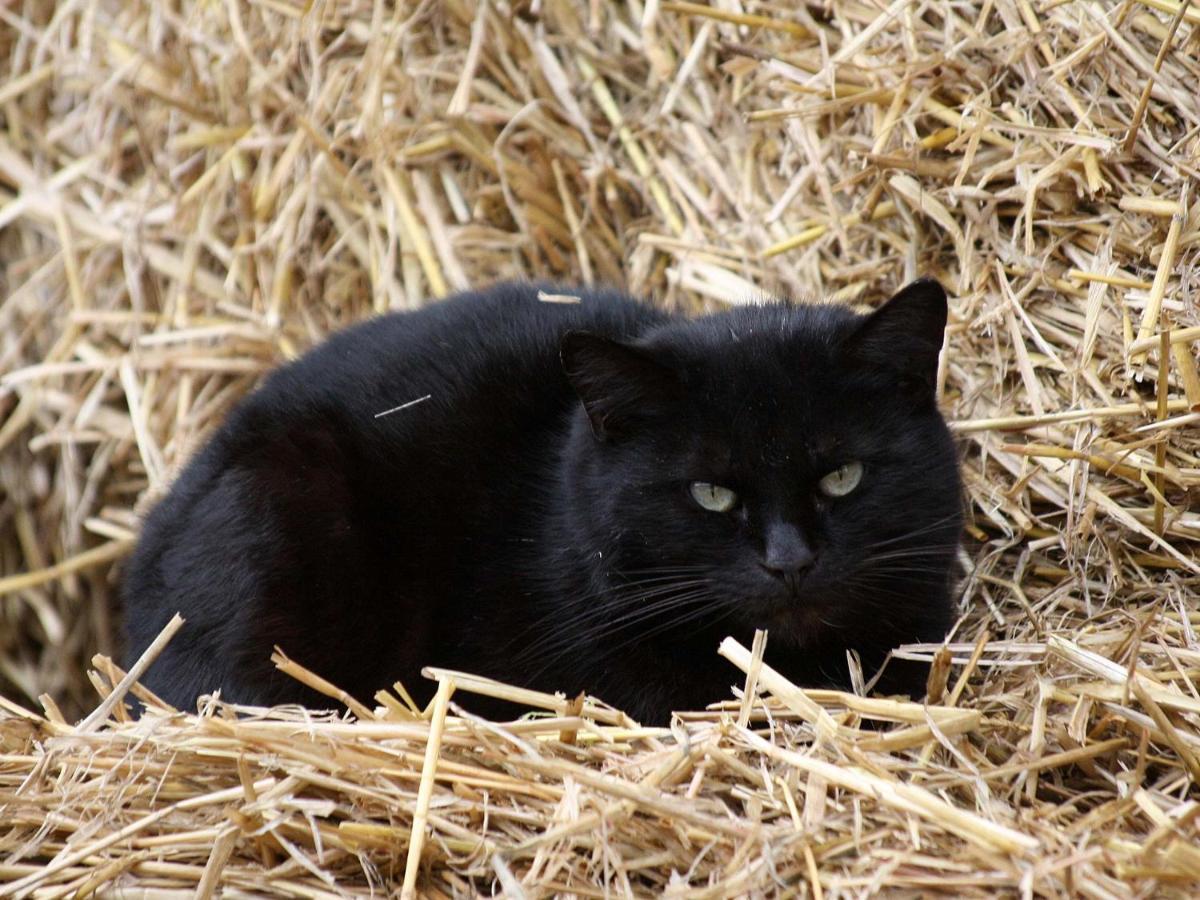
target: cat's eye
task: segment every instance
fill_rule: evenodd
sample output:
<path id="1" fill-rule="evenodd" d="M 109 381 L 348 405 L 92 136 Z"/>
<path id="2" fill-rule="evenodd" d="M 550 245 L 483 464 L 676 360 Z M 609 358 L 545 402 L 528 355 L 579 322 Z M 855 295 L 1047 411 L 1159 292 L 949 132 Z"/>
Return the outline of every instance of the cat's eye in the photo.
<path id="1" fill-rule="evenodd" d="M 690 484 L 689 488 L 691 496 L 699 506 L 706 510 L 721 513 L 728 512 L 735 508 L 738 502 L 737 494 L 733 491 L 722 486 L 710 483 L 697 481 Z"/>
<path id="2" fill-rule="evenodd" d="M 858 486 L 863 474 L 863 465 L 858 462 L 852 462 L 843 465 L 824 476 L 819 482 L 819 490 L 828 497 L 840 497 L 848 495 Z"/>

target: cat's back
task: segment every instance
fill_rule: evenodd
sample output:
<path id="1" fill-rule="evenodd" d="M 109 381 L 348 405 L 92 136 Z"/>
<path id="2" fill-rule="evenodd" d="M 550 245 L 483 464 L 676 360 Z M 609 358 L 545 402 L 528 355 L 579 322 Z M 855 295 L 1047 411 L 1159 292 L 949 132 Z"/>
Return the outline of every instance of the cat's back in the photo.
<path id="1" fill-rule="evenodd" d="M 352 325 L 275 371 L 235 407 L 207 444 L 189 463 L 149 524 L 157 524 L 210 488 L 211 482 L 248 470 L 285 488 L 321 466 L 354 467 L 377 478 L 412 465 L 467 468 L 512 450 L 517 436 L 536 440 L 539 429 L 552 426 L 575 401 L 560 368 L 559 347 L 563 335 L 576 329 L 631 340 L 670 316 L 618 291 L 566 289 L 539 283 L 511 282 L 451 297 L 414 311 L 391 313 Z"/>
<path id="2" fill-rule="evenodd" d="M 496 411 L 539 404 L 542 392 L 566 392 L 557 351 L 562 335 L 571 330 L 586 330 L 609 336 L 631 338 L 667 318 L 665 314 L 614 290 L 569 291 L 535 283 L 503 283 L 482 291 L 463 293 L 412 312 L 391 313 L 350 327 L 336 334 L 297 361 L 274 372 L 245 405 L 260 416 L 277 407 L 285 416 L 309 409 L 335 410 L 365 428 L 373 422 L 385 428 L 403 426 L 405 406 L 423 404 L 426 423 L 433 411 L 454 412 L 458 418 L 475 406 Z"/>

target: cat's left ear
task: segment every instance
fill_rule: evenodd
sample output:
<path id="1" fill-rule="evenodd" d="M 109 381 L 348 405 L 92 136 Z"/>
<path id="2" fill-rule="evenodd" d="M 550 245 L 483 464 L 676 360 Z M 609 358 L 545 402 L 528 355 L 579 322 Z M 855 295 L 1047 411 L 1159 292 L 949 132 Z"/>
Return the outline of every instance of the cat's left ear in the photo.
<path id="1" fill-rule="evenodd" d="M 654 358 L 644 349 L 590 333 L 577 331 L 566 334 L 561 341 L 560 354 L 564 373 L 581 401 L 589 419 L 593 433 L 598 440 L 605 441 L 619 438 L 631 432 L 640 424 L 657 415 L 678 398 L 682 385 L 676 372 Z"/>
<path id="2" fill-rule="evenodd" d="M 855 363 L 892 371 L 900 376 L 901 383 L 924 395 L 931 394 L 935 386 L 939 355 L 943 342 L 947 316 L 947 299 L 944 289 L 936 280 L 925 278 L 913 282 L 902 289 L 877 310 L 867 317 L 843 345 L 843 352 Z"/>

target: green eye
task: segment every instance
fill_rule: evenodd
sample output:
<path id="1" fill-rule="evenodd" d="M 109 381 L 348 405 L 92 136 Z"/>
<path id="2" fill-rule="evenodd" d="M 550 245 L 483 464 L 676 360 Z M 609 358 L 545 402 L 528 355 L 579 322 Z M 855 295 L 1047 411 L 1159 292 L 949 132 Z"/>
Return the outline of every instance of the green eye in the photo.
<path id="1" fill-rule="evenodd" d="M 690 490 L 691 496 L 699 506 L 708 511 L 723 513 L 731 511 L 738 504 L 738 498 L 735 492 L 719 485 L 698 481 L 691 483 Z"/>
<path id="2" fill-rule="evenodd" d="M 831 497 L 840 497 L 845 496 L 852 492 L 859 484 L 863 473 L 863 465 L 858 462 L 852 462 L 843 465 L 823 477 L 819 483 L 819 488 L 824 495 Z"/>

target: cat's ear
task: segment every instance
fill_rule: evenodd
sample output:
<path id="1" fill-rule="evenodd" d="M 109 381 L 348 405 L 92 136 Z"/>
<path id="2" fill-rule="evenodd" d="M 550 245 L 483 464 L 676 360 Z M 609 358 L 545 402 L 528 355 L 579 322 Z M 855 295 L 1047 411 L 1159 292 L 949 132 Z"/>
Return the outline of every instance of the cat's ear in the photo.
<path id="1" fill-rule="evenodd" d="M 679 377 L 671 368 L 654 359 L 643 349 L 589 333 L 568 332 L 561 341 L 560 354 L 563 369 L 569 382 L 581 400 L 597 439 L 604 441 L 621 437 L 677 399 L 681 388 Z"/>
<path id="2" fill-rule="evenodd" d="M 910 283 L 864 320 L 843 345 L 843 352 L 853 363 L 891 371 L 899 376 L 902 385 L 927 396 L 933 392 L 947 317 L 947 301 L 945 291 L 936 280 L 925 278 Z"/>

